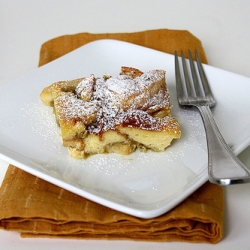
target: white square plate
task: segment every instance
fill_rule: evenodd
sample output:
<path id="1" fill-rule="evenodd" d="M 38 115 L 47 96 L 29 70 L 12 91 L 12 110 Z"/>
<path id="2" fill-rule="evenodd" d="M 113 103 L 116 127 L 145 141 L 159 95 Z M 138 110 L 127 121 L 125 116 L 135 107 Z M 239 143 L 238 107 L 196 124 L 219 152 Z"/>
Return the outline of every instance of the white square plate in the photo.
<path id="1" fill-rule="evenodd" d="M 180 109 L 176 100 L 174 65 L 174 56 L 132 44 L 113 40 L 100 40 L 88 44 L 42 67 L 37 69 L 18 79 L 0 87 L 0 154 L 1 158 L 28 172 L 52 183 L 96 202 L 117 210 L 142 218 L 150 218 L 158 216 L 170 210 L 207 181 L 207 153 L 204 129 L 199 113 L 194 110 L 186 110 Z M 174 142 L 165 152 L 155 153 L 150 151 L 146 153 L 136 152 L 128 156 L 123 156 L 114 154 L 94 155 L 85 160 L 74 159 L 69 156 L 66 148 L 62 146 L 52 109 L 43 105 L 40 100 L 39 95 L 43 88 L 56 81 L 77 78 L 94 74 L 101 77 L 105 72 L 111 75 L 118 75 L 122 66 L 130 66 L 146 71 L 153 69 L 162 69 L 167 71 L 167 82 L 173 107 L 173 115 L 179 120 L 182 130 L 182 137 Z M 208 66 L 204 67 L 217 103 L 213 111 L 215 119 L 225 139 L 237 154 L 244 150 L 250 143 L 250 102 L 249 98 L 250 88 L 250 79 L 242 76 Z"/>

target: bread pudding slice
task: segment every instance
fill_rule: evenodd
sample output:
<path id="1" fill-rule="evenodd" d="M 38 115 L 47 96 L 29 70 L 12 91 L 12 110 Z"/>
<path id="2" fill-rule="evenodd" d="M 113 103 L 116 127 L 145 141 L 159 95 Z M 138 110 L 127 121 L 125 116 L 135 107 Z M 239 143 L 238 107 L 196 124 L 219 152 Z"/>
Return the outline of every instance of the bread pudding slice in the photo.
<path id="1" fill-rule="evenodd" d="M 173 139 L 178 139 L 181 135 L 180 125 L 177 120 L 171 116 L 170 98 L 165 79 L 165 71 L 161 70 L 152 70 L 144 73 L 137 69 L 129 67 L 122 67 L 119 76 L 113 76 L 105 75 L 101 77 L 90 76 L 69 81 L 62 81 L 54 83 L 43 89 L 40 95 L 42 102 L 46 105 L 54 107 L 54 111 L 57 122 L 60 128 L 63 146 L 68 147 L 69 154 L 73 157 L 83 159 L 90 155 L 106 153 L 130 154 L 137 149 L 145 151 L 148 149 L 160 152 L 165 150 L 171 143 Z"/>

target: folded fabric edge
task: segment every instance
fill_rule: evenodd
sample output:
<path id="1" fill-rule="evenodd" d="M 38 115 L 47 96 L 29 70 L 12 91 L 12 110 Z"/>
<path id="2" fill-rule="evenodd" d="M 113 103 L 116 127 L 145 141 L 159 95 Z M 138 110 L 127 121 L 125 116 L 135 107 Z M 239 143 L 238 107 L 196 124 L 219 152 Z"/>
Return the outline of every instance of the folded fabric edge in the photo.
<path id="1" fill-rule="evenodd" d="M 187 53 L 184 51 L 191 50 L 198 49 L 201 60 L 203 63 L 207 63 L 207 59 L 200 40 L 187 30 L 158 29 L 154 30 L 150 30 L 127 33 L 90 33 L 86 32 L 74 34 L 64 35 L 54 38 L 43 43 L 40 50 L 40 54 L 38 66 L 42 66 L 90 42 L 102 39 L 113 39 L 132 43 L 143 46 L 160 51 L 168 53 L 173 54 L 176 49 L 178 51 L 183 50 L 186 57 Z M 182 43 L 175 43 L 171 44 L 167 42 L 169 37 L 171 40 L 175 39 L 183 41 Z M 192 43 L 189 43 L 191 39 Z M 53 46 L 56 44 L 58 46 Z"/>

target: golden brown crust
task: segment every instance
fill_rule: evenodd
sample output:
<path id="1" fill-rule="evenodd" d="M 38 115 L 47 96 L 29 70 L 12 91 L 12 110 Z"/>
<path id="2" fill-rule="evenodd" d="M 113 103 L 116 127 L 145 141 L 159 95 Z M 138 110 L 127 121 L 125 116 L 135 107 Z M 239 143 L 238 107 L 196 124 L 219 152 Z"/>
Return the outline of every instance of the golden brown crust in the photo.
<path id="1" fill-rule="evenodd" d="M 76 86 L 83 80 L 86 78 L 78 78 L 80 79 L 76 79 L 68 81 L 62 81 L 56 82 L 47 87 L 45 87 L 42 91 L 40 95 L 40 98 L 45 105 L 52 106 L 54 105 L 54 99 L 56 99 L 61 93 L 65 92 L 69 92 L 75 90 Z"/>
<path id="2" fill-rule="evenodd" d="M 133 77 L 133 78 L 138 77 L 144 74 L 143 73 L 143 72 L 138 69 L 130 67 L 123 66 L 122 65 L 120 74 L 123 75 L 127 75 Z"/>

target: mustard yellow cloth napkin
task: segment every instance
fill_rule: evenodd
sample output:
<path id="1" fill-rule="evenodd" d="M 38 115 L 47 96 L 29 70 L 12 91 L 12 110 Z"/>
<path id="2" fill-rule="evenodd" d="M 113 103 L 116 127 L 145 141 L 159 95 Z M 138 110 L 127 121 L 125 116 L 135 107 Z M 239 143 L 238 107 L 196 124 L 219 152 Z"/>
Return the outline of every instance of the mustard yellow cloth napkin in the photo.
<path id="1" fill-rule="evenodd" d="M 18 231 L 22 237 L 50 237 L 84 239 L 132 240 L 151 241 L 173 241 L 196 242 L 216 243 L 222 239 L 224 222 L 224 195 L 222 187 L 207 182 L 184 201 L 166 214 L 152 219 L 140 219 L 108 208 L 83 198 L 36 177 L 10 165 L 7 171 L 0 190 L 0 228 L 7 230 Z M 131 42 L 169 53 L 179 50 L 198 49 L 203 62 L 207 62 L 205 54 L 200 41 L 187 31 L 170 30 L 165 29 L 140 32 L 109 34 L 94 34 L 84 33 L 59 37 L 44 43 L 41 48 L 39 66 L 43 65 L 89 42 L 97 39 L 110 38 Z"/>

